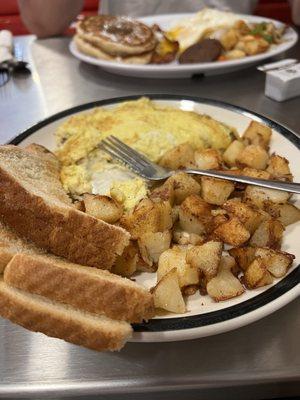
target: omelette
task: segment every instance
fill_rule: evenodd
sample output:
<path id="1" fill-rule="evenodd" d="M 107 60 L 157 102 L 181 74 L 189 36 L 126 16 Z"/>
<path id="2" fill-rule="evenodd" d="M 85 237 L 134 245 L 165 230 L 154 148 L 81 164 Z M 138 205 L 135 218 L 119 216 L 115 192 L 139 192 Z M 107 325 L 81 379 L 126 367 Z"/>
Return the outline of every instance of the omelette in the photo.
<path id="1" fill-rule="evenodd" d="M 113 196 L 123 203 L 125 210 L 129 210 L 142 198 L 146 196 L 148 192 L 147 183 L 126 168 L 118 164 L 97 147 L 101 140 L 112 134 L 146 156 L 152 161 L 157 163 L 167 151 L 182 143 L 189 143 L 194 149 L 213 148 L 222 151 L 226 149 L 236 135 L 234 129 L 205 115 L 168 106 L 161 106 L 147 98 L 142 98 L 138 100 L 124 102 L 114 107 L 107 108 L 99 107 L 90 112 L 74 115 L 61 125 L 56 132 L 57 149 L 56 153 L 62 165 L 61 179 L 65 189 L 74 197 L 79 196 L 83 193 L 106 194 Z"/>

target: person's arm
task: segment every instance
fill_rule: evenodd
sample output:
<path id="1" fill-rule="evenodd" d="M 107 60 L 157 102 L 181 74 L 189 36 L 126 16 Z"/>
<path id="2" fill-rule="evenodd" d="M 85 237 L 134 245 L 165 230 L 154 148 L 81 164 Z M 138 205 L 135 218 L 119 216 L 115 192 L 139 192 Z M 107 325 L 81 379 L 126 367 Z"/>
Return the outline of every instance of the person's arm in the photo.
<path id="1" fill-rule="evenodd" d="M 24 23 L 29 31 L 41 38 L 51 36 L 62 34 L 64 31 L 76 17 L 80 12 L 83 6 L 83 0 L 18 0 L 21 16 Z"/>
<path id="2" fill-rule="evenodd" d="M 300 25 L 300 0 L 294 0 L 290 1 L 290 2 L 292 10 L 292 19 L 294 24 L 296 25 Z"/>

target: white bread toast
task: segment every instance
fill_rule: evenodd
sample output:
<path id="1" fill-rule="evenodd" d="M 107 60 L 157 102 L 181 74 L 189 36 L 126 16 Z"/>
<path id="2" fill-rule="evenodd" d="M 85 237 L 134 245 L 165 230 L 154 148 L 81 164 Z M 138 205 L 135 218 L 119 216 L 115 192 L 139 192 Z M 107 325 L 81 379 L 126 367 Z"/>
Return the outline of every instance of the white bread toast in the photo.
<path id="1" fill-rule="evenodd" d="M 62 339 L 74 344 L 81 345 L 88 348 L 99 351 L 110 350 L 120 350 L 132 334 L 132 328 L 127 322 L 121 321 L 115 321 L 104 316 L 98 316 L 77 310 L 68 306 L 53 302 L 40 296 L 30 294 L 9 286 L 4 282 L 0 280 L 0 315 L 14 323 L 18 324 L 29 330 L 43 333 L 49 336 Z"/>
<path id="2" fill-rule="evenodd" d="M 59 178 L 58 169 L 48 159 L 32 151 L 27 151 L 16 146 L 0 146 L 0 218 L 20 235 L 33 242 L 38 246 L 52 253 L 65 258 L 73 262 L 105 269 L 110 269 L 117 255 L 122 254 L 124 248 L 128 245 L 130 236 L 124 229 L 111 225 L 84 213 L 73 207 L 69 198 L 64 191 Z"/>
<path id="3" fill-rule="evenodd" d="M 120 320 L 125 320 L 129 322 L 140 322 L 143 320 L 147 320 L 154 316 L 154 307 L 152 295 L 147 290 L 130 280 L 110 273 L 110 272 L 88 267 L 81 266 L 67 262 L 56 257 L 50 257 L 28 254 L 16 254 L 7 265 L 4 271 L 4 282 L 11 286 L 33 294 L 40 295 L 54 301 L 67 304 L 77 309 L 99 315 L 104 314 L 108 317 Z"/>
<path id="4" fill-rule="evenodd" d="M 20 237 L 11 229 L 0 220 L 0 274 L 2 274 L 6 266 L 15 254 L 22 253 L 28 254 L 39 255 L 46 254 L 46 252 L 36 246 L 25 239 Z"/>

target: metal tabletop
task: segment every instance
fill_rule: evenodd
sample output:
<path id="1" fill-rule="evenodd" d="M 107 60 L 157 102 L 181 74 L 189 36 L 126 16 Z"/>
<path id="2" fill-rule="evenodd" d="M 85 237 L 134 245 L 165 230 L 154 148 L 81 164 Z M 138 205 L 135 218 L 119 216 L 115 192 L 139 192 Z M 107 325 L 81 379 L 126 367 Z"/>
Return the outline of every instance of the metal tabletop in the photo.
<path id="1" fill-rule="evenodd" d="M 300 298 L 282 309 L 262 320 L 229 333 L 187 342 L 142 344 L 129 343 L 120 353 L 97 353 L 39 334 L 33 334 L 4 320 L 0 320 L 0 397 L 50 397 L 97 396 L 97 399 L 111 397 L 118 398 L 121 392 L 122 398 L 165 399 L 199 398 L 212 399 L 258 399 L 291 396 L 300 396 L 300 349 L 299 342 L 300 320 Z M 32 77 L 16 77 L 0 89 L 0 140 L 3 144 L 29 126 L 54 113 L 85 102 L 130 94 L 163 93 L 194 95 L 221 100 L 242 106 L 271 118 L 300 133 L 300 97 L 279 104 L 264 96 L 264 74 L 251 68 L 221 76 L 187 79 L 160 80 L 131 78 L 112 75 L 97 68 L 77 61 L 68 51 L 69 38 L 55 38 L 36 41 L 33 36 L 16 37 L 16 43 L 23 51 L 24 59 L 30 60 Z M 300 57 L 300 43 L 288 53 L 289 57 Z"/>

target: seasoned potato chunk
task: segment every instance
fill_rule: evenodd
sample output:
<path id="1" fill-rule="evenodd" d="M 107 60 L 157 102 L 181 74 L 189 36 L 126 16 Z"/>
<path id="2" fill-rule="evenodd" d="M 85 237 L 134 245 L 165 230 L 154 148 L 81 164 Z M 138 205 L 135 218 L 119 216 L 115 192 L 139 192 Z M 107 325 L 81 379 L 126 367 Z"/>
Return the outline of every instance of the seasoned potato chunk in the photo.
<path id="1" fill-rule="evenodd" d="M 121 217 L 123 213 L 123 207 L 116 201 L 112 198 L 108 196 L 102 195 L 95 195 L 86 193 L 83 197 L 84 204 L 86 213 L 104 221 L 110 223 L 114 223 L 118 221 Z"/>
<path id="2" fill-rule="evenodd" d="M 256 249 L 253 247 L 238 247 L 228 250 L 228 251 L 230 255 L 234 257 L 236 262 L 241 270 L 245 271 L 250 264 L 251 264 L 253 260 L 254 262 Z"/>
<path id="3" fill-rule="evenodd" d="M 202 196 L 205 201 L 211 204 L 222 205 L 228 198 L 234 189 L 234 184 L 231 182 L 219 179 L 212 178 L 208 177 L 201 177 L 202 192 Z"/>
<path id="4" fill-rule="evenodd" d="M 226 59 L 229 60 L 233 60 L 237 59 L 244 58 L 246 55 L 245 51 L 243 51 L 239 49 L 232 49 L 234 50 L 227 51 L 225 55 Z"/>
<path id="5" fill-rule="evenodd" d="M 223 246 L 222 242 L 211 241 L 199 246 L 194 246 L 188 249 L 186 257 L 187 262 L 197 269 L 209 280 L 217 274 L 218 268 L 221 258 Z"/>
<path id="6" fill-rule="evenodd" d="M 272 275 L 278 278 L 284 276 L 291 265 L 295 257 L 291 254 L 277 250 L 267 248 L 255 247 L 244 247 L 242 248 L 234 248 L 229 250 L 230 255 L 234 257 L 241 270 L 246 271 L 249 265 L 257 258 L 261 258 L 264 262 L 267 269 Z"/>
<path id="7" fill-rule="evenodd" d="M 288 269 L 292 264 L 295 257 L 291 254 L 266 248 L 257 248 L 255 252 L 255 256 L 263 259 L 268 270 L 274 277 L 278 278 L 282 277 L 286 274 Z"/>
<path id="8" fill-rule="evenodd" d="M 224 242 L 230 245 L 235 246 L 239 246 L 244 243 L 247 242 L 250 237 L 250 233 L 249 232 L 240 221 L 237 217 L 232 217 L 226 222 L 220 225 L 213 231 L 214 235 Z"/>
<path id="9" fill-rule="evenodd" d="M 231 199 L 224 203 L 223 207 L 229 214 L 234 216 L 238 218 L 249 232 L 252 234 L 257 228 L 262 221 L 262 217 L 260 213 L 251 206 L 241 202 L 239 199 Z"/>
<path id="10" fill-rule="evenodd" d="M 157 263 L 160 256 L 163 252 L 170 248 L 171 238 L 171 231 L 165 231 L 163 232 L 146 232 L 139 237 L 138 242 L 140 253 L 144 261 L 150 265 Z"/>
<path id="11" fill-rule="evenodd" d="M 153 200 L 156 201 L 167 201 L 169 202 L 171 206 L 173 206 L 175 198 L 174 185 L 174 181 L 168 180 L 166 181 L 160 186 L 154 189 L 151 193 L 149 197 Z"/>
<path id="12" fill-rule="evenodd" d="M 180 314 L 186 312 L 186 308 L 185 304 L 180 288 L 176 268 L 172 268 L 168 273 L 163 276 L 157 284 L 152 290 L 153 298 L 155 307 L 163 309 L 171 312 Z"/>
<path id="13" fill-rule="evenodd" d="M 195 164 L 197 168 L 205 170 L 208 169 L 219 169 L 222 161 L 220 155 L 218 151 L 214 149 L 205 149 L 201 150 L 196 150 L 194 154 Z"/>
<path id="14" fill-rule="evenodd" d="M 203 200 L 200 196 L 196 195 L 190 195 L 183 201 L 180 207 L 179 212 L 179 223 L 182 229 L 187 232 L 196 234 L 200 235 L 205 233 L 207 229 L 206 228 L 212 220 L 211 212 L 212 206 Z"/>
<path id="15" fill-rule="evenodd" d="M 279 220 L 285 226 L 287 226 L 296 222 L 300 220 L 300 210 L 295 205 L 288 203 L 278 204 L 270 202 L 266 202 L 265 205 L 265 210 L 274 218 Z"/>
<path id="16" fill-rule="evenodd" d="M 201 244 L 205 241 L 205 236 L 203 235 L 199 235 L 194 233 L 190 233 L 183 230 L 179 227 L 173 229 L 173 241 L 176 243 L 180 245 L 190 245 L 188 244 L 195 245 Z"/>
<path id="17" fill-rule="evenodd" d="M 247 144 L 259 145 L 264 148 L 268 149 L 272 133 L 272 132 L 271 128 L 267 126 L 255 121 L 251 121 L 251 122 L 246 130 L 243 135 L 243 138 Z"/>
<path id="18" fill-rule="evenodd" d="M 177 270 L 179 280 L 179 284 L 181 288 L 189 285 L 195 285 L 199 284 L 199 274 L 197 268 L 193 267 L 187 263 L 186 258 L 186 254 L 187 250 L 179 247 L 174 247 L 171 249 L 167 250 L 160 255 L 158 263 L 157 275 L 158 281 L 169 271 L 174 268 L 178 269 Z"/>
<path id="19" fill-rule="evenodd" d="M 173 182 L 174 186 L 174 190 L 175 202 L 177 204 L 181 204 L 184 199 L 190 195 L 195 194 L 200 194 L 200 191 L 201 187 L 199 183 L 197 181 L 187 174 L 183 172 L 180 172 L 170 177 L 168 180 L 169 181 Z"/>
<path id="20" fill-rule="evenodd" d="M 236 278 L 232 272 L 232 270 L 235 266 L 234 258 L 230 256 L 222 257 L 217 275 L 210 280 L 207 284 L 207 294 L 211 297 L 216 301 L 222 301 L 239 296 L 245 291 L 241 283 L 238 278 Z"/>
<path id="21" fill-rule="evenodd" d="M 256 247 L 268 247 L 274 249 L 280 249 L 283 234 L 284 230 L 284 227 L 280 221 L 274 219 L 270 219 L 261 223 L 252 236 L 249 242 L 250 245 Z"/>
<path id="22" fill-rule="evenodd" d="M 271 189 L 248 185 L 245 190 L 243 199 L 246 203 L 251 204 L 259 208 L 263 209 L 265 208 L 265 204 L 270 202 L 275 203 L 286 203 L 291 195 L 287 192 Z"/>
<path id="23" fill-rule="evenodd" d="M 244 150 L 245 146 L 245 145 L 242 141 L 238 140 L 234 140 L 227 148 L 223 154 L 223 158 L 226 164 L 230 166 L 234 166 L 236 165 L 236 161 L 241 152 Z"/>
<path id="24" fill-rule="evenodd" d="M 121 225 L 131 233 L 133 239 L 137 239 L 141 236 L 146 232 L 162 232 L 171 228 L 173 223 L 172 218 L 172 211 L 169 202 L 155 202 L 150 199 L 146 198 L 139 202 L 137 206 L 129 213 L 124 215 L 121 219 Z"/>
<path id="25" fill-rule="evenodd" d="M 266 266 L 266 264 L 264 260 L 260 258 L 257 258 L 250 264 L 244 274 L 244 281 L 246 285 L 249 289 L 253 289 L 270 284 L 273 282 L 273 278 L 271 274 L 269 272 Z"/>
<path id="26" fill-rule="evenodd" d="M 239 39 L 239 35 L 237 30 L 233 29 L 229 29 L 221 36 L 220 41 L 222 45 L 223 48 L 227 51 L 233 49 L 234 47 L 237 43 Z"/>
<path id="27" fill-rule="evenodd" d="M 117 257 L 115 263 L 112 268 L 111 272 L 122 276 L 129 277 L 133 275 L 137 268 L 138 252 L 137 248 L 131 241 L 130 244 L 126 247 L 121 255 Z"/>
<path id="28" fill-rule="evenodd" d="M 253 168 L 260 170 L 264 170 L 267 166 L 267 163 L 269 158 L 268 154 L 264 148 L 258 145 L 247 145 L 238 156 L 236 159 L 237 164 L 240 166 L 245 166 Z"/>
<path id="29" fill-rule="evenodd" d="M 268 42 L 262 38 L 257 38 L 251 35 L 249 35 L 244 37 L 242 41 L 244 44 L 244 50 L 246 54 L 250 56 L 253 55 L 259 54 L 265 52 L 269 47 L 270 46 Z"/>
<path id="30" fill-rule="evenodd" d="M 268 171 L 274 178 L 275 179 L 287 181 L 292 181 L 293 179 L 289 166 L 289 161 L 285 158 L 274 154 L 270 157 L 266 171 Z"/>
<path id="31" fill-rule="evenodd" d="M 187 168 L 192 166 L 194 162 L 194 151 L 192 147 L 187 143 L 183 143 L 173 148 L 165 153 L 160 160 L 159 163 L 162 166 L 169 169 L 176 170 L 182 168 Z"/>

